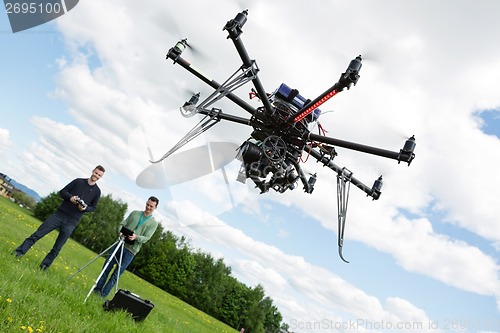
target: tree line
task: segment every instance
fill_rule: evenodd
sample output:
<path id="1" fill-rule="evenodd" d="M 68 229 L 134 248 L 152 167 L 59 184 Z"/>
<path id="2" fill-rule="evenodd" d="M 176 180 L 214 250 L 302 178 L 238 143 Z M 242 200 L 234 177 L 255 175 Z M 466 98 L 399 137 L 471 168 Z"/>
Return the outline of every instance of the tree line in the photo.
<path id="1" fill-rule="evenodd" d="M 33 198 L 29 195 L 24 192 L 20 191 L 13 191 L 12 194 L 12 199 L 17 203 L 22 205 L 28 209 L 31 210 L 35 207 L 36 203 L 35 199 Z"/>
<path id="2" fill-rule="evenodd" d="M 127 269 L 138 276 L 202 311 L 236 329 L 245 328 L 245 333 L 277 333 L 280 329 L 282 316 L 270 297 L 266 296 L 264 289 L 260 284 L 254 287 L 249 287 L 239 281 L 231 275 L 231 268 L 224 263 L 222 259 L 217 259 L 208 254 L 193 248 L 185 237 L 178 237 L 160 225 L 151 239 L 145 244 Z M 75 230 L 71 238 L 99 254 L 116 241 L 119 223 L 123 220 L 128 207 L 126 203 L 112 199 L 111 195 L 102 196 L 95 211 L 84 215 L 79 225 Z M 54 212 L 62 200 L 57 192 L 53 192 L 36 204 L 33 216 L 43 221 Z"/>

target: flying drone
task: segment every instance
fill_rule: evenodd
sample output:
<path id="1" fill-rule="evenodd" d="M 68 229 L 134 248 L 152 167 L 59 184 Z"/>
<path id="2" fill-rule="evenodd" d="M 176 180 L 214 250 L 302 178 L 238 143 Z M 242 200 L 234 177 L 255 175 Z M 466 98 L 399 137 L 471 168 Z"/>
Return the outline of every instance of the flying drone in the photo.
<path id="1" fill-rule="evenodd" d="M 333 161 L 337 154 L 335 147 L 340 147 L 393 159 L 410 164 L 415 157 L 414 150 L 416 145 L 414 136 L 410 137 L 399 151 L 390 151 L 325 136 L 325 132 L 320 130 L 318 135 L 311 132 L 312 125 L 317 124 L 321 113 L 320 106 L 335 95 L 355 85 L 360 77 L 359 72 L 362 66 L 362 57 L 358 56 L 350 62 L 346 70 L 335 84 L 313 100 L 304 98 L 299 92 L 283 83 L 273 93 L 267 93 L 258 76 L 259 69 L 255 61 L 251 59 L 241 39 L 242 29 L 247 20 L 248 10 L 244 10 L 227 22 L 223 29 L 234 44 L 243 64 L 222 84 L 208 78 L 182 57 L 182 53 L 190 47 L 186 39 L 181 40 L 167 52 L 166 58 L 181 66 L 189 72 L 214 89 L 213 93 L 200 102 L 200 93 L 194 94 L 180 109 L 183 116 L 190 117 L 196 114 L 203 115 L 199 123 L 162 157 L 150 162 L 158 163 L 167 158 L 180 148 L 222 120 L 249 126 L 253 129 L 249 138 L 238 147 L 236 156 L 242 163 L 238 178 L 243 183 L 249 178 L 263 194 L 271 189 L 280 193 L 295 189 L 300 183 L 305 193 L 312 193 L 318 176 L 305 173 L 300 164 L 305 156 L 311 156 L 324 166 L 337 173 L 338 235 L 338 252 L 341 259 L 348 262 L 342 254 L 349 188 L 351 183 L 363 191 L 375 201 L 381 196 L 382 176 L 375 180 L 371 188 L 352 176 L 354 174 L 346 168 L 337 166 Z M 222 98 L 227 98 L 250 114 L 247 118 L 226 113 L 213 105 Z M 253 85 L 249 95 L 258 98 L 262 105 L 255 108 L 232 92 L 251 81 Z"/>

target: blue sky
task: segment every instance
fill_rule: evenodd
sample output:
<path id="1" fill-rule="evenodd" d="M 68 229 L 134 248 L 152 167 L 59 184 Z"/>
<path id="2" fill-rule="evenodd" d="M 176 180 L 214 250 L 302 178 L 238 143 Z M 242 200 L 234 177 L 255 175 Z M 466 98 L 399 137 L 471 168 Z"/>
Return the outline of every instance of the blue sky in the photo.
<path id="1" fill-rule="evenodd" d="M 2 15 L 1 25 L 3 42 L 6 46 L 2 52 L 2 57 L 10 62 L 3 66 L 2 71 L 9 80 L 2 80 L 2 94 L 9 97 L 9 102 L 16 101 L 16 103 L 10 103 L 10 109 L 17 114 L 21 114 L 25 117 L 13 117 L 9 119 L 4 119 L 11 127 L 11 121 L 14 127 L 12 132 L 16 140 L 22 140 L 21 132 L 25 132 L 29 124 L 29 117 L 35 109 L 39 109 L 40 114 L 49 115 L 52 110 L 60 110 L 63 117 L 65 112 L 64 105 L 59 101 L 48 98 L 50 87 L 54 87 L 54 77 L 56 70 L 54 59 L 61 56 L 65 50 L 61 42 L 61 37 L 55 30 L 53 25 L 48 24 L 23 33 L 14 34 L 10 31 L 10 27 L 6 15 Z M 30 142 L 34 137 L 30 135 Z M 43 108 L 37 107 L 44 104 Z M 43 87 L 49 87 L 46 91 Z M 66 115 L 66 120 L 70 119 Z"/>
<path id="2" fill-rule="evenodd" d="M 358 330 L 383 331 L 365 324 L 423 322 L 424 328 L 398 331 L 454 332 L 466 323 L 466 332 L 500 332 L 500 269 L 499 262 L 500 236 L 497 165 L 500 161 L 500 49 L 496 40 L 500 25 L 494 15 L 500 7 L 495 1 L 411 2 L 386 0 L 373 2 L 331 2 L 314 0 L 306 8 L 301 1 L 286 2 L 287 12 L 282 11 L 283 1 L 265 2 L 221 1 L 209 6 L 192 0 L 173 6 L 153 0 L 139 10 L 135 2 L 86 0 L 57 20 L 13 35 L 6 14 L 0 15 L 1 61 L 0 97 L 3 102 L 0 129 L 0 171 L 44 195 L 62 188 L 71 178 L 88 176 L 94 164 L 104 164 L 108 171 L 100 182 L 103 192 L 128 203 L 131 209 L 141 209 L 148 195 L 159 195 L 162 204 L 157 213 L 165 228 L 191 239 L 191 244 L 224 259 L 238 279 L 250 285 L 262 284 L 295 332 L 341 332 L 350 330 L 323 324 L 328 320 L 339 324 L 359 320 Z M 334 111 L 319 119 L 333 137 L 398 151 L 408 136 L 417 136 L 416 159 L 411 166 L 340 148 L 337 164 L 348 167 L 357 178 L 369 185 L 382 173 L 385 181 L 380 200 L 372 201 L 353 186 L 349 201 L 344 248 L 347 265 L 337 257 L 336 185 L 334 173 L 309 160 L 303 167 L 318 174 L 317 187 L 311 196 L 298 189 L 291 192 L 260 195 L 250 187 L 234 181 L 240 164 L 233 162 L 226 167 L 236 207 L 232 204 L 220 171 L 189 182 L 167 188 L 144 188 L 136 184 L 136 176 L 149 165 L 148 146 L 156 158 L 164 154 L 197 120 L 180 117 L 177 109 L 189 96 L 185 90 L 195 90 L 207 94 L 211 90 L 164 58 L 167 51 L 182 36 L 206 52 L 206 58 L 184 55 L 220 83 L 240 65 L 237 53 L 220 28 L 244 6 L 250 9 L 242 37 L 251 57 L 258 61 L 262 83 L 270 92 L 283 82 L 298 89 L 304 97 L 312 98 L 333 84 L 350 60 L 360 53 L 366 55 L 358 86 L 333 98 L 321 109 Z M 208 135 L 192 142 L 190 148 L 211 141 L 228 141 L 239 145 L 251 132 L 240 125 L 220 123 Z M 230 103 L 220 103 L 225 112 L 242 113 Z M 428 322 L 439 323 L 429 329 Z M 320 327 L 305 327 L 316 322 Z M 190 22 L 177 18 L 190 17 Z"/>

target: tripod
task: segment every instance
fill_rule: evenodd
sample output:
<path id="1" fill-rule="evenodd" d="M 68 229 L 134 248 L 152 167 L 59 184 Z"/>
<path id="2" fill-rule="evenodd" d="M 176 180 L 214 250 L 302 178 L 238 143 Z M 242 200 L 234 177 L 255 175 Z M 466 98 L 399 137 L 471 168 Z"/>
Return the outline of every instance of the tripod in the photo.
<path id="1" fill-rule="evenodd" d="M 112 248 L 116 245 L 113 251 L 110 255 L 105 265 L 101 271 L 95 282 L 89 291 L 84 301 L 84 304 L 96 286 L 98 282 L 108 267 L 112 262 L 115 258 L 116 252 L 120 251 L 117 270 L 120 272 L 123 254 L 124 245 L 125 241 L 125 236 L 121 235 L 118 240 L 91 260 L 68 278 L 68 281 L 88 266 L 97 259 L 102 256 L 106 253 Z M 120 274 L 118 273 L 115 288 L 115 294 L 118 290 L 118 285 Z"/>

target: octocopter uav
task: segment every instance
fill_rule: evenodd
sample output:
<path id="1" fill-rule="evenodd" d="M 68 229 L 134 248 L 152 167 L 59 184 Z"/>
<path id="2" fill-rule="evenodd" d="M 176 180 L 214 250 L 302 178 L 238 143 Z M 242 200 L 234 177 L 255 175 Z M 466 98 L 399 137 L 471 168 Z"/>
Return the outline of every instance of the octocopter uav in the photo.
<path id="1" fill-rule="evenodd" d="M 360 77 L 359 73 L 362 66 L 362 57 L 358 56 L 350 62 L 346 70 L 335 84 L 312 100 L 304 98 L 299 92 L 283 83 L 273 93 L 267 93 L 258 75 L 259 69 L 255 61 L 250 58 L 241 38 L 243 25 L 247 22 L 248 10 L 244 10 L 227 22 L 223 29 L 232 41 L 242 61 L 242 65 L 225 81 L 221 84 L 209 78 L 182 57 L 183 52 L 191 47 L 186 39 L 182 39 L 168 51 L 166 58 L 183 68 L 214 89 L 210 95 L 200 102 L 200 93 L 195 93 L 180 109 L 182 116 L 189 117 L 199 114 L 203 116 L 199 123 L 163 156 L 151 163 L 158 163 L 166 159 L 183 146 L 222 120 L 251 127 L 252 131 L 249 138 L 240 145 L 235 156 L 242 162 L 238 178 L 243 183 L 249 178 L 263 194 L 271 189 L 279 193 L 295 189 L 300 182 L 305 193 L 312 194 L 318 175 L 305 173 L 300 164 L 303 160 L 303 156 L 311 156 L 324 166 L 337 173 L 338 233 L 338 251 L 341 259 L 346 262 L 342 252 L 348 199 L 351 182 L 375 201 L 381 196 L 382 183 L 382 175 L 369 187 L 354 177 L 352 172 L 345 168 L 337 165 L 333 161 L 337 154 L 335 147 L 340 147 L 392 159 L 410 164 L 415 157 L 414 150 L 416 146 L 414 135 L 407 139 L 400 151 L 391 151 L 338 139 L 326 136 L 318 120 L 321 114 L 320 106 L 332 97 L 356 84 Z M 248 118 L 224 112 L 213 105 L 222 98 L 227 98 L 248 113 Z M 232 92 L 250 82 L 254 86 L 250 89 L 249 98 L 258 98 L 262 106 L 254 107 Z M 319 129 L 318 134 L 312 133 L 310 129 L 315 127 Z"/>

